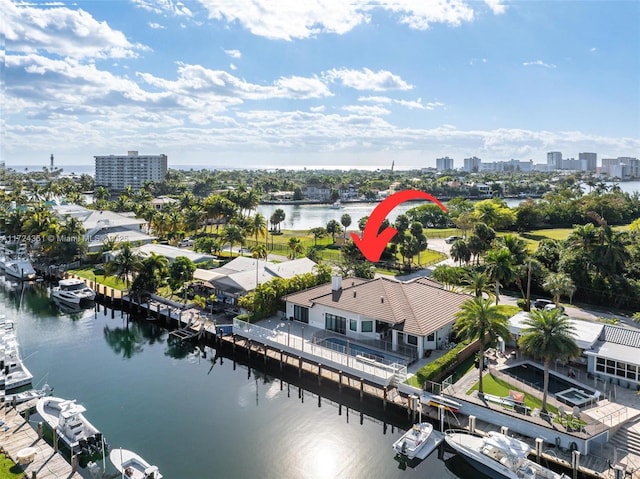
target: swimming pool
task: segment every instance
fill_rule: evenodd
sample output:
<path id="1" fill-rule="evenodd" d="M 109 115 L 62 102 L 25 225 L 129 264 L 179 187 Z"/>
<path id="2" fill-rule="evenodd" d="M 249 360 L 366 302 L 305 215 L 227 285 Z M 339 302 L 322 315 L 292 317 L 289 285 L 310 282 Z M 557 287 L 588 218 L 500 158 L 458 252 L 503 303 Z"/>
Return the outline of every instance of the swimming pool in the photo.
<path id="1" fill-rule="evenodd" d="M 599 392 L 578 383 L 570 381 L 556 374 L 552 371 L 549 371 L 549 377 L 548 392 L 563 402 L 572 406 L 576 405 L 581 406 L 599 397 Z M 518 365 L 503 369 L 502 371 L 542 391 L 543 389 L 543 370 L 532 363 L 525 363 Z"/>
<path id="2" fill-rule="evenodd" d="M 340 338 L 330 337 L 318 344 L 345 353 L 348 345 L 349 353 L 352 356 L 357 356 L 361 355 L 369 359 L 378 360 L 384 360 L 388 363 L 397 363 L 403 365 L 409 364 L 407 358 L 405 358 L 370 348 L 360 344 Z"/>

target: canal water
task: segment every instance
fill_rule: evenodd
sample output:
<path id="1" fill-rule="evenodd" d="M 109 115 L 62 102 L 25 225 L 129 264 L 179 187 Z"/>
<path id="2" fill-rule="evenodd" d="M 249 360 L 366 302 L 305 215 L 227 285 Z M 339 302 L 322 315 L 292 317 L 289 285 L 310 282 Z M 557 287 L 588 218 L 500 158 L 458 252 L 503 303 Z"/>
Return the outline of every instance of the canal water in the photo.
<path id="1" fill-rule="evenodd" d="M 63 315 L 50 300 L 45 286 L 34 284 L 21 291 L 0 290 L 0 313 L 15 323 L 23 358 L 39 384 L 46 381 L 55 388 L 54 395 L 76 400 L 87 408 L 86 417 L 102 431 L 111 446 L 134 450 L 159 468 L 166 479 L 247 478 L 309 479 L 324 478 L 474 478 L 481 477 L 457 456 L 447 453 L 442 461 L 436 451 L 421 463 L 407 465 L 394 459 L 393 443 L 409 425 L 404 412 L 384 410 L 376 403 L 360 403 L 357 396 L 328 384 L 318 387 L 315 379 L 298 380 L 297 374 L 282 375 L 275 366 L 264 372 L 260 360 L 255 369 L 247 365 L 245 356 L 239 353 L 237 358 L 217 356 L 215 350 L 204 345 L 184 347 L 170 340 L 166 331 L 156 324 L 130 321 L 121 312 L 103 308 Z"/>

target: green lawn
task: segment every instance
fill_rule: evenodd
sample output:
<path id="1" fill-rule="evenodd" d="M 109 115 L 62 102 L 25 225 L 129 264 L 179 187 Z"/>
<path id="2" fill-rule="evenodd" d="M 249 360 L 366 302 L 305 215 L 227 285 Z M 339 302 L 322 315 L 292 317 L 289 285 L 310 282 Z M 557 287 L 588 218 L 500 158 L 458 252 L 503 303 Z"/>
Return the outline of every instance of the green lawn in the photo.
<path id="1" fill-rule="evenodd" d="M 3 454 L 0 454 L 0 479 L 15 479 L 22 478 L 26 477 L 23 472 L 21 468 Z"/>
<path id="2" fill-rule="evenodd" d="M 509 396 L 509 391 L 519 391 L 524 393 L 521 389 L 511 385 L 500 379 L 494 377 L 490 374 L 486 374 L 483 379 L 483 389 L 485 393 L 499 397 L 504 397 Z M 537 408 L 540 409 L 542 405 L 541 392 L 540 397 L 534 396 L 528 393 L 525 393 L 525 404 L 533 410 Z M 546 409 L 553 414 L 557 414 L 557 408 L 548 404 Z M 479 383 L 477 383 L 466 393 L 469 394 L 479 389 Z"/>
<path id="3" fill-rule="evenodd" d="M 108 287 L 120 290 L 125 290 L 126 286 L 125 282 L 121 280 L 114 276 L 95 275 L 93 266 L 88 268 L 69 270 L 68 272 L 75 275 L 91 281 L 97 281 L 97 283 L 104 285 Z"/>

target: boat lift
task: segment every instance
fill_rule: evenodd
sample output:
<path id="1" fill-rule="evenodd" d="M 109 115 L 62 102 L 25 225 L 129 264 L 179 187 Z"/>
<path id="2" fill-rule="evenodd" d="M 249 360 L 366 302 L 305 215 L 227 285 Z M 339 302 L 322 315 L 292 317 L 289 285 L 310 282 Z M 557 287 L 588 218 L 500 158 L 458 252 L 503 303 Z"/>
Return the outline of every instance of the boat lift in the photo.
<path id="1" fill-rule="evenodd" d="M 175 337 L 181 341 L 182 341 L 194 338 L 199 338 L 203 335 L 205 328 L 206 318 L 199 314 L 192 313 L 187 323 L 184 327 L 171 331 L 168 335 Z"/>

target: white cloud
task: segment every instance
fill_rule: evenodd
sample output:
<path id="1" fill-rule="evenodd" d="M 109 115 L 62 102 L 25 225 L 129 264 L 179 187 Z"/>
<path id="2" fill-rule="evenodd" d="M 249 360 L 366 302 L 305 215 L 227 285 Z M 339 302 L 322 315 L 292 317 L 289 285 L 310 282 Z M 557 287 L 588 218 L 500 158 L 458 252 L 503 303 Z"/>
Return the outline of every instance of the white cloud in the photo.
<path id="1" fill-rule="evenodd" d="M 373 116 L 386 115 L 390 114 L 390 110 L 387 109 L 380 106 L 366 105 L 351 105 L 342 107 L 342 110 L 359 115 Z"/>
<path id="2" fill-rule="evenodd" d="M 485 58 L 472 58 L 469 62 L 470 65 L 473 65 L 477 63 L 483 63 L 483 64 L 487 63 L 487 59 Z"/>
<path id="3" fill-rule="evenodd" d="M 498 15 L 499 14 L 503 14 L 506 10 L 506 6 L 504 5 L 502 0 L 484 0 L 486 4 L 487 4 L 494 14 Z"/>
<path id="4" fill-rule="evenodd" d="M 3 12 L 4 20 L 3 28 L 7 52 L 38 53 L 46 52 L 71 58 L 119 58 L 136 57 L 138 50 L 145 49 L 142 45 L 130 43 L 122 32 L 113 29 L 105 22 L 98 22 L 88 13 L 81 9 L 74 10 L 64 7 L 37 8 L 24 4 L 17 5 L 7 0 L 0 0 L 0 8 Z"/>
<path id="5" fill-rule="evenodd" d="M 237 59 L 241 58 L 242 55 L 240 51 L 236 49 L 231 49 L 227 50 L 223 50 L 225 51 L 223 52 L 232 58 Z"/>
<path id="6" fill-rule="evenodd" d="M 445 106 L 444 104 L 438 101 L 423 103 L 421 98 L 414 100 L 394 99 L 382 96 L 368 96 L 366 97 L 359 97 L 357 101 L 384 104 L 388 104 L 393 103 L 410 109 L 429 110 L 433 110 L 437 108 L 441 108 Z"/>
<path id="7" fill-rule="evenodd" d="M 237 70 L 237 66 L 235 64 L 231 63 L 229 64 L 229 68 L 233 71 Z"/>
<path id="8" fill-rule="evenodd" d="M 176 16 L 193 17 L 193 12 L 180 1 L 176 2 L 172 0 L 131 0 L 135 5 L 145 10 L 158 14 L 166 14 L 168 13 Z"/>
<path id="9" fill-rule="evenodd" d="M 322 75 L 327 81 L 334 82 L 338 81 L 348 87 L 358 90 L 387 91 L 385 90 L 408 90 L 413 88 L 413 86 L 404 81 L 401 77 L 397 76 L 386 70 L 382 70 L 375 72 L 367 68 L 360 70 L 355 70 L 342 68 L 340 69 L 333 69 L 322 73 Z"/>
<path id="10" fill-rule="evenodd" d="M 148 24 L 150 28 L 155 29 L 163 29 L 166 28 L 162 25 L 158 23 L 154 22 L 149 22 Z"/>
<path id="11" fill-rule="evenodd" d="M 555 69 L 557 65 L 553 64 L 550 64 L 546 63 L 541 60 L 535 60 L 537 61 L 523 62 L 522 65 L 526 67 L 533 66 L 539 66 L 550 69 Z"/>
<path id="12" fill-rule="evenodd" d="M 310 106 L 310 111 L 313 112 L 321 112 L 325 111 L 325 106 L 323 105 L 319 105 L 321 106 L 311 107 Z"/>
<path id="13" fill-rule="evenodd" d="M 599 50 L 595 47 L 591 47 L 589 51 L 592 53 L 595 53 Z"/>
<path id="14" fill-rule="evenodd" d="M 366 102 L 383 103 L 390 103 L 393 101 L 391 98 L 382 96 L 372 96 L 362 97 L 362 96 L 358 98 L 358 101 Z"/>
<path id="15" fill-rule="evenodd" d="M 283 0 L 276 2 L 269 0 L 198 0 L 207 11 L 210 18 L 232 24 L 236 23 L 256 35 L 272 39 L 287 40 L 308 38 L 321 34 L 345 34 L 359 25 L 370 22 L 372 13 L 382 10 L 393 13 L 399 22 L 414 29 L 425 30 L 432 24 L 440 23 L 455 26 L 472 21 L 475 13 L 469 2 L 462 0 L 434 1 L 397 0 L 390 2 L 372 2 L 368 0 L 352 0 L 348 2 L 337 0 Z M 500 0 L 486 0 L 493 12 L 497 14 L 505 11 Z"/>

